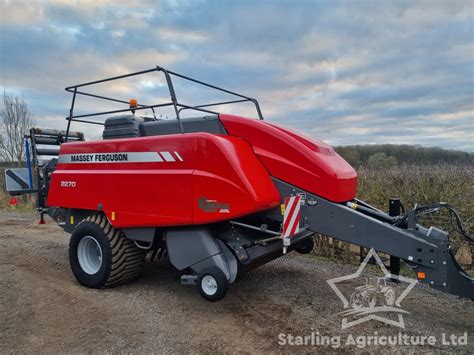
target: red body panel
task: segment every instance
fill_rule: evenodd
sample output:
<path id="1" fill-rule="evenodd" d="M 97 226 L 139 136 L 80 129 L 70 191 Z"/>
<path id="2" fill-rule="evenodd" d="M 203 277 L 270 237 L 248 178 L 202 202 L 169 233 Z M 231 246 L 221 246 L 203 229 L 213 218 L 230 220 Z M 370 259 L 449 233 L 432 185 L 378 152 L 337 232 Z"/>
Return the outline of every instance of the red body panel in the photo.
<path id="1" fill-rule="evenodd" d="M 356 192 L 357 177 L 354 169 L 346 162 L 328 145 L 308 138 L 277 125 L 230 115 L 219 115 L 229 135 L 221 135 L 206 133 L 192 133 L 61 144 L 58 165 L 51 178 L 47 204 L 51 206 L 89 210 L 103 210 L 115 227 L 169 226 L 212 223 L 235 218 L 274 208 L 280 203 L 281 198 L 270 176 L 275 177 L 305 190 L 335 202 L 342 202 L 354 199 Z"/>
<path id="2" fill-rule="evenodd" d="M 234 218 L 273 208 L 279 204 L 280 196 L 268 173 L 247 142 L 236 137 L 203 133 L 189 133 L 172 135 L 73 143 L 66 143 L 61 146 L 59 163 L 52 176 L 47 202 L 48 206 L 94 210 L 99 210 L 99 204 L 115 227 L 171 226 L 178 225 L 211 223 Z M 102 153 L 121 153 L 131 156 L 137 152 L 148 154 L 147 157 L 159 157 L 160 161 L 136 161 L 142 159 L 138 155 L 126 162 L 88 161 L 64 161 L 66 156 L 76 159 L 89 155 L 94 159 L 99 159 Z M 162 153 L 168 153 L 166 159 Z"/>
<path id="3" fill-rule="evenodd" d="M 260 120 L 251 120 L 236 116 L 220 114 L 220 119 L 230 135 L 243 138 L 252 146 L 256 155 L 267 169 L 270 175 L 305 190 L 335 202 L 342 202 L 351 200 L 356 196 L 357 182 L 357 175 L 354 169 L 329 146 L 325 143 L 307 138 L 286 128 Z"/>

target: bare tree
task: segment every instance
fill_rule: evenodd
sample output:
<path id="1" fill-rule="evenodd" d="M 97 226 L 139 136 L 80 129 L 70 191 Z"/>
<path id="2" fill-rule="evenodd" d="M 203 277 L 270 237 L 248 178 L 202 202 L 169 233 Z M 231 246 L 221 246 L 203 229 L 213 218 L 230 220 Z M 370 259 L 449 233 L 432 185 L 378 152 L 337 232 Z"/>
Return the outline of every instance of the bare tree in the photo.
<path id="1" fill-rule="evenodd" d="M 0 110 L 0 160 L 8 162 L 14 162 L 19 165 L 21 161 L 24 161 L 25 155 L 24 136 L 35 123 L 35 119 L 29 111 L 27 105 L 27 104 L 23 98 L 9 93 L 4 92 L 3 97 L 3 104 Z"/>

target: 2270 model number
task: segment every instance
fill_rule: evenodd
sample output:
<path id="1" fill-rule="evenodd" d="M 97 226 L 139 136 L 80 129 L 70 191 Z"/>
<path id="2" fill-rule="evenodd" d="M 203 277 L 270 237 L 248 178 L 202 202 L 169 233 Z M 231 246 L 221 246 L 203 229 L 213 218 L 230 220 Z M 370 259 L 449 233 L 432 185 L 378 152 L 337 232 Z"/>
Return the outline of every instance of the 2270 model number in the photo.
<path id="1" fill-rule="evenodd" d="M 61 182 L 61 187 L 76 187 L 76 182 L 74 181 L 61 181 L 60 184 Z"/>

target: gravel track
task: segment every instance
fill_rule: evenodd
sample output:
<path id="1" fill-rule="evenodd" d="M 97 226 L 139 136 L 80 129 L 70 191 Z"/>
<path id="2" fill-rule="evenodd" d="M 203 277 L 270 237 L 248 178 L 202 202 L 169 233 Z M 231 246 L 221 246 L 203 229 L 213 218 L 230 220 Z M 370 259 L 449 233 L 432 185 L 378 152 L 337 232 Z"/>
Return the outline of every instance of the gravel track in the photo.
<path id="1" fill-rule="evenodd" d="M 331 278 L 353 273 L 357 267 L 291 254 L 268 264 L 248 274 L 231 287 L 225 299 L 217 303 L 210 303 L 201 298 L 194 287 L 181 286 L 179 280 L 180 274 L 165 261 L 146 263 L 143 277 L 131 284 L 112 289 L 94 290 L 81 287 L 75 280 L 69 268 L 68 255 L 68 236 L 51 221 L 44 225 L 37 225 L 37 218 L 34 214 L 0 211 L 0 353 L 88 353 L 92 352 L 175 353 L 244 352 L 248 353 L 285 352 L 448 352 L 474 352 L 474 302 L 460 299 L 417 285 L 402 303 L 403 308 L 410 313 L 405 315 L 405 329 L 401 329 L 372 320 L 346 330 L 341 330 L 342 304 L 326 281 Z M 371 346 L 364 348 L 342 344 L 340 348 L 305 345 L 301 346 L 279 345 L 278 334 L 307 335 L 317 331 L 321 335 L 346 337 L 368 335 L 397 335 L 399 331 L 406 335 L 435 336 L 438 342 L 433 346 Z M 442 334 L 462 335 L 468 333 L 468 345 L 441 345 Z M 399 293 L 403 285 L 391 285 Z"/>

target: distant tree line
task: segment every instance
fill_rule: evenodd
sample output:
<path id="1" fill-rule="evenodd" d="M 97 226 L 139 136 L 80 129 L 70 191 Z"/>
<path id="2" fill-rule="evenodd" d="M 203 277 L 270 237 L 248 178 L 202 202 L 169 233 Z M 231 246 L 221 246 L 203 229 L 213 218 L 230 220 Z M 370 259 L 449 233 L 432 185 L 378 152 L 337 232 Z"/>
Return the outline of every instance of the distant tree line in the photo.
<path id="1" fill-rule="evenodd" d="M 335 147 L 335 150 L 347 161 L 354 167 L 368 166 L 380 168 L 402 165 L 427 165 L 446 164 L 468 166 L 474 166 L 474 153 L 470 153 L 464 151 L 448 150 L 437 147 L 424 147 L 417 145 L 404 145 L 385 144 L 381 145 L 363 145 L 343 146 Z"/>

